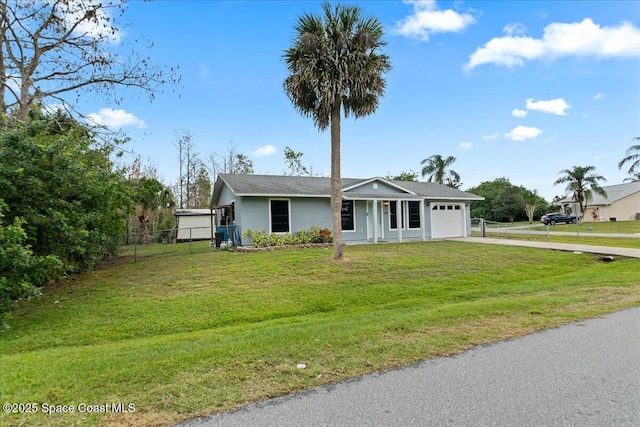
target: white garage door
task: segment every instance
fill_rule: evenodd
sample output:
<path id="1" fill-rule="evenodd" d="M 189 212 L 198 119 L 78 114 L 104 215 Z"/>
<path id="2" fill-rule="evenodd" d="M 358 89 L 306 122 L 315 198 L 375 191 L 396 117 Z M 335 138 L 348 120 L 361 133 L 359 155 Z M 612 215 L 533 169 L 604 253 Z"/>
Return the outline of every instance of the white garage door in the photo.
<path id="1" fill-rule="evenodd" d="M 431 222 L 432 238 L 465 237 L 464 226 L 464 211 L 462 205 L 458 204 L 432 204 L 431 209 Z"/>

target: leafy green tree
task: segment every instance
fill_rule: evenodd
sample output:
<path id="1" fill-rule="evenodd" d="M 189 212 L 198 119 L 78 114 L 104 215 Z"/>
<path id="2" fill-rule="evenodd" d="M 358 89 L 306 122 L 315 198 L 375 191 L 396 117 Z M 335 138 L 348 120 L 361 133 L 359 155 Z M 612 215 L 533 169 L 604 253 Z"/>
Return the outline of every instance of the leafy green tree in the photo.
<path id="1" fill-rule="evenodd" d="M 526 204 L 519 188 L 515 186 L 511 186 L 506 188 L 495 197 L 491 202 L 491 208 L 493 217 L 498 219 L 500 221 L 506 218 L 510 222 L 514 222 L 516 217 L 521 214 Z"/>
<path id="2" fill-rule="evenodd" d="M 101 260 L 115 252 L 131 202 L 123 171 L 116 169 L 110 158 L 117 146 L 111 143 L 98 145 L 90 131 L 65 115 L 58 114 L 20 123 L 7 123 L 7 127 L 0 134 L 0 193 L 7 205 L 7 216 L 24 218 L 25 241 L 38 256 L 53 255 L 62 261 L 67 272 L 90 270 Z"/>
<path id="3" fill-rule="evenodd" d="M 506 219 L 513 221 L 525 220 L 530 219 L 526 211 L 526 204 L 535 206 L 534 212 L 533 216 L 541 216 L 548 207 L 547 201 L 538 195 L 536 190 L 531 191 L 522 186 L 514 186 L 505 176 L 491 181 L 482 182 L 479 186 L 474 187 L 467 190 L 469 192 L 484 197 L 485 200 L 471 202 L 471 216 L 477 218 L 482 218 L 493 221 L 502 221 Z M 510 204 L 514 205 L 512 210 Z"/>
<path id="4" fill-rule="evenodd" d="M 483 218 L 489 220 L 497 221 L 493 214 L 492 207 L 492 201 L 500 195 L 504 191 L 512 186 L 511 182 L 506 178 L 502 177 L 491 181 L 486 181 L 475 187 L 470 188 L 466 191 L 484 197 L 484 201 L 471 201 L 471 216 L 477 218 Z"/>
<path id="5" fill-rule="evenodd" d="M 0 198 L 0 329 L 6 326 L 6 320 L 12 310 L 16 307 L 18 302 L 40 295 L 40 288 L 52 280 L 58 279 L 62 274 L 62 264 L 59 259 L 51 255 L 45 257 L 35 256 L 26 242 L 26 234 L 23 228 L 24 220 L 16 218 L 13 223 L 5 226 L 3 222 L 4 216 L 3 212 L 7 206 Z"/>
<path id="6" fill-rule="evenodd" d="M 296 109 L 304 116 L 311 117 L 319 130 L 325 130 L 330 127 L 331 141 L 331 200 L 334 240 L 334 259 L 343 259 L 341 213 L 342 202 L 340 156 L 341 134 L 341 113 L 345 116 L 363 117 L 375 112 L 386 85 L 383 75 L 391 69 L 388 56 L 379 52 L 386 44 L 382 39 L 384 32 L 382 24 L 375 17 L 363 18 L 361 7 L 339 4 L 333 5 L 325 1 L 322 5 L 323 17 L 306 13 L 298 19 L 293 44 L 283 55 L 290 75 L 284 80 L 284 90 Z"/>
<path id="7" fill-rule="evenodd" d="M 386 178 L 391 180 L 404 181 L 417 181 L 418 179 L 418 173 L 412 171 L 406 172 L 402 171 L 399 175 L 391 176 L 393 175 L 387 175 Z"/>
<path id="8" fill-rule="evenodd" d="M 455 188 L 459 188 L 461 184 L 459 174 L 453 170 L 448 169 L 456 160 L 454 156 L 449 156 L 445 159 L 440 155 L 436 154 L 424 159 L 421 163 L 423 167 L 421 172 L 423 177 L 428 176 L 428 182 L 433 182 Z"/>
<path id="9" fill-rule="evenodd" d="M 626 151 L 626 155 L 618 164 L 618 168 L 621 169 L 626 164 L 630 164 L 628 171 L 630 178 L 625 179 L 626 182 L 628 180 L 633 181 L 637 181 L 640 175 L 640 145 L 633 145 Z M 632 139 L 640 142 L 640 137 L 636 137 Z"/>
<path id="10" fill-rule="evenodd" d="M 589 201 L 592 200 L 593 192 L 607 198 L 607 192 L 600 186 L 599 181 L 606 181 L 606 177 L 595 174 L 595 166 L 589 166 L 583 167 L 575 166 L 571 169 L 565 169 L 560 171 L 561 177 L 554 182 L 554 185 L 562 184 L 566 184 L 566 189 L 571 195 L 573 201 L 580 204 L 580 213 L 582 218 Z"/>
<path id="11" fill-rule="evenodd" d="M 150 222 L 151 214 L 160 208 L 165 191 L 164 185 L 154 178 L 143 177 L 131 182 L 132 190 L 132 197 L 138 208 L 138 217 L 140 232 L 140 243 L 144 244 L 148 243 L 149 222 Z"/>

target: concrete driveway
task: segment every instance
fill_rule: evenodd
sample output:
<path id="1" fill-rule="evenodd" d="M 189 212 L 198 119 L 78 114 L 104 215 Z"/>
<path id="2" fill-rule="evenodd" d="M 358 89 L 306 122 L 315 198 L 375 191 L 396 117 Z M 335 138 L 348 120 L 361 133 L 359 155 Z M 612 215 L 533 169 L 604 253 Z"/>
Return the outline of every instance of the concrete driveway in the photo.
<path id="1" fill-rule="evenodd" d="M 253 404 L 234 412 L 215 415 L 182 423 L 180 427 L 230 426 L 640 426 L 640 307 L 623 311 L 601 318 L 582 321 L 558 328 L 532 334 L 519 339 L 474 348 L 460 355 L 426 361 L 404 368 L 363 377 Z"/>

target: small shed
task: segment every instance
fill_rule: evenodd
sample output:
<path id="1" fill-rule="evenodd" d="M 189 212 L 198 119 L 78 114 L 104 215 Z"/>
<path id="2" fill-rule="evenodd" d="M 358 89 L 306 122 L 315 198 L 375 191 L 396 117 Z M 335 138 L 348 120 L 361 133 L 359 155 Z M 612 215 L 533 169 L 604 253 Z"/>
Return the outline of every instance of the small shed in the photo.
<path id="1" fill-rule="evenodd" d="M 177 209 L 173 211 L 176 218 L 177 237 L 176 238 L 177 241 L 200 240 L 212 240 L 212 229 L 214 229 L 216 224 L 215 217 L 215 210 L 207 209 Z"/>

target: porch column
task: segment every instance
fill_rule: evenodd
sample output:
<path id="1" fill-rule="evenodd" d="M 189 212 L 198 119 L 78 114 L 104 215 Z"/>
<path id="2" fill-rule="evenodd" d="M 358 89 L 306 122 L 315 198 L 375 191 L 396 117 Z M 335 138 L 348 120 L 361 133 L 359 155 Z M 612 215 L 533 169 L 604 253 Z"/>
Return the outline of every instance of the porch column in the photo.
<path id="1" fill-rule="evenodd" d="M 426 228 L 425 207 L 425 201 L 423 200 L 421 201 L 420 202 L 420 207 L 419 211 L 421 223 L 421 235 L 422 241 L 426 241 Z"/>
<path id="2" fill-rule="evenodd" d="M 373 207 L 373 243 L 376 244 L 378 243 L 378 229 L 377 231 L 378 225 L 378 218 L 377 212 L 378 214 L 377 207 L 378 202 L 375 198 L 372 203 Z"/>
<path id="3" fill-rule="evenodd" d="M 398 234 L 398 242 L 402 244 L 402 224 L 404 217 L 404 213 L 402 209 L 402 201 L 398 200 L 396 202 L 396 218 Z"/>

